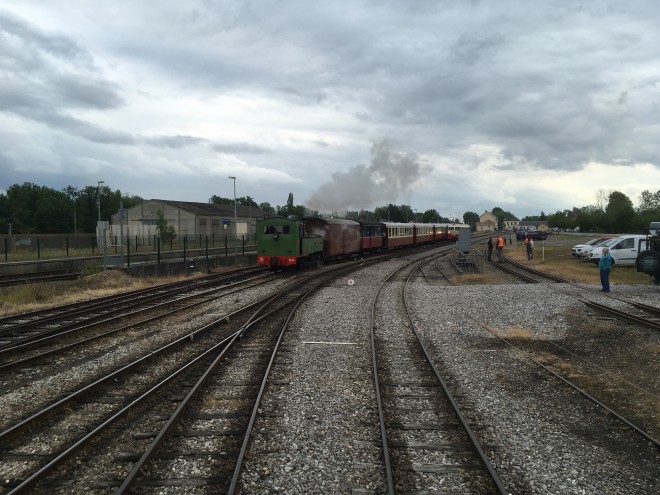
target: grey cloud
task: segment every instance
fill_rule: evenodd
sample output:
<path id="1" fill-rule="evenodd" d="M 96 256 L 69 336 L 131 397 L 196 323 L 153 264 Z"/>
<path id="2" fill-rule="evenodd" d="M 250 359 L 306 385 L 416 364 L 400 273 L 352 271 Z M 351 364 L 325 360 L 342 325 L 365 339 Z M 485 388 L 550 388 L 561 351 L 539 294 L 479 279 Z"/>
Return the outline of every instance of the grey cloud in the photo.
<path id="1" fill-rule="evenodd" d="M 11 96 L 2 109 L 9 110 L 18 107 L 28 107 L 60 110 L 86 108 L 107 109 L 120 107 L 124 102 L 116 85 L 103 77 L 95 67 L 91 55 L 72 40 L 62 35 L 44 33 L 27 22 L 0 11 L 0 40 L 7 48 L 0 61 L 0 73 L 3 77 L 4 97 Z"/>
<path id="2" fill-rule="evenodd" d="M 8 34 L 20 39 L 27 45 L 63 58 L 72 58 L 81 60 L 90 63 L 92 58 L 87 51 L 83 49 L 70 39 L 62 35 L 45 33 L 21 19 L 16 17 L 5 11 L 0 10 L 0 32 L 4 37 Z"/>
<path id="3" fill-rule="evenodd" d="M 66 107 L 108 109 L 118 108 L 124 104 L 124 100 L 119 93 L 119 89 L 117 85 L 109 81 L 96 78 L 83 78 L 78 74 L 66 74 L 68 75 L 55 77 L 52 80 L 52 88 L 54 95 L 58 95 L 58 101 L 59 105 Z"/>
<path id="4" fill-rule="evenodd" d="M 168 148 L 177 149 L 189 146 L 192 146 L 206 142 L 206 139 L 198 138 L 193 136 L 181 135 L 170 136 L 163 135 L 144 138 L 144 142 L 152 146 L 159 148 Z"/>
<path id="5" fill-rule="evenodd" d="M 263 154 L 272 151 L 261 146 L 256 145 L 247 143 L 226 143 L 222 144 L 216 144 L 212 146 L 213 150 L 220 153 L 239 154 Z"/>

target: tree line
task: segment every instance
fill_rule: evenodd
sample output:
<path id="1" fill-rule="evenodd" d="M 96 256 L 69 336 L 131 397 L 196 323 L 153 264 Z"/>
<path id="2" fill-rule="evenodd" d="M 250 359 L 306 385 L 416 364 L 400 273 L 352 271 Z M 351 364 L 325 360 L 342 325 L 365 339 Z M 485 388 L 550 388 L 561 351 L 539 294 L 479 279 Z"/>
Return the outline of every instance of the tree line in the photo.
<path id="1" fill-rule="evenodd" d="M 69 186 L 59 191 L 48 187 L 26 182 L 8 187 L 5 193 L 0 194 L 0 232 L 20 234 L 39 233 L 73 233 L 94 232 L 98 218 L 107 220 L 120 209 L 120 203 L 127 209 L 145 202 L 140 196 L 124 194 L 101 184 L 87 186 L 80 188 Z M 558 211 L 554 214 L 522 217 L 522 220 L 547 220 L 550 226 L 565 229 L 572 229 L 579 227 L 582 232 L 610 232 L 615 233 L 644 232 L 651 221 L 660 221 L 660 190 L 654 193 L 646 190 L 640 194 L 639 205 L 636 209 L 629 197 L 617 190 L 606 194 L 599 192 L 596 205 L 576 207 L 568 211 Z M 395 205 L 390 203 L 371 210 L 357 210 L 337 212 L 337 216 L 355 220 L 385 220 L 393 222 L 454 223 L 464 223 L 475 226 L 481 215 L 472 211 L 465 212 L 461 218 L 443 216 L 435 208 L 419 212 L 408 205 Z M 236 204 L 258 208 L 269 213 L 285 216 L 305 216 L 318 215 L 318 211 L 311 210 L 302 205 L 295 205 L 293 194 L 289 193 L 285 204 L 274 206 L 267 202 L 257 203 L 251 196 L 237 197 Z M 497 217 L 500 227 L 507 220 L 519 220 L 513 213 L 496 206 L 490 211 Z M 211 203 L 233 205 L 235 200 L 214 195 L 207 201 Z"/>

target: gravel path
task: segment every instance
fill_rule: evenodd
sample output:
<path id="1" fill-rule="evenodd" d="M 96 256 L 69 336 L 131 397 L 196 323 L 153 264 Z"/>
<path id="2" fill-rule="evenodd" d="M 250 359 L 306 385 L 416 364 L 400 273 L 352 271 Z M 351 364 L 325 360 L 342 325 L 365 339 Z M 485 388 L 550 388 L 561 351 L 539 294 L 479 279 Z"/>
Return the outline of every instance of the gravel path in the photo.
<path id="1" fill-rule="evenodd" d="M 497 338 L 493 333 L 522 329 L 540 339 L 561 340 L 574 331 L 566 315 L 578 312 L 575 294 L 582 294 L 581 288 L 559 284 L 526 284 L 471 286 L 431 286 L 419 277 L 408 294 L 419 331 L 424 335 L 466 410 L 480 424 L 478 431 L 507 488 L 514 494 L 660 494 L 660 455 L 595 406 Z M 390 268 L 374 267 L 355 274 L 352 286 L 347 279 L 321 291 L 305 304 L 285 340 L 287 357 L 279 364 L 257 426 L 258 432 L 243 474 L 244 493 L 383 493 L 382 471 L 370 368 L 369 307 L 375 290 Z M 616 287 L 620 293 L 648 300 L 649 286 Z M 660 338 L 650 343 L 657 348 Z"/>

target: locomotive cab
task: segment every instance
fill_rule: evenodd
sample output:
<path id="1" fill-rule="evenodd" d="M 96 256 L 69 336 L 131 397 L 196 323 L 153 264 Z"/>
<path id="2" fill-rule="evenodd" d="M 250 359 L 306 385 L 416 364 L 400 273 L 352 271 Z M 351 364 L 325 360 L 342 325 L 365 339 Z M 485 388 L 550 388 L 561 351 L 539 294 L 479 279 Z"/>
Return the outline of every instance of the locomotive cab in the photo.
<path id="1" fill-rule="evenodd" d="M 323 248 L 323 237 L 311 235 L 305 230 L 304 222 L 297 220 L 272 217 L 274 218 L 261 219 L 257 221 L 257 264 L 263 266 L 274 268 L 299 267 L 322 258 Z"/>

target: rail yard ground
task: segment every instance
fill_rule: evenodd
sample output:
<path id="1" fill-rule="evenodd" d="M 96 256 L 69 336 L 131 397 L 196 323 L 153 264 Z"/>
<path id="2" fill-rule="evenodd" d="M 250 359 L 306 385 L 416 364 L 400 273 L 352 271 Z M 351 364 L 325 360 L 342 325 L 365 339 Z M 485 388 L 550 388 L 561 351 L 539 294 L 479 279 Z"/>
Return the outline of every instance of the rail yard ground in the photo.
<path id="1" fill-rule="evenodd" d="M 174 281 L 191 276 L 137 278 L 129 276 L 118 270 L 109 270 L 88 276 L 76 281 L 31 284 L 0 291 L 0 316 L 18 313 L 82 300 Z M 571 256 L 572 246 L 593 238 L 596 234 L 553 234 L 544 241 L 536 241 L 533 260 L 528 264 L 534 268 L 578 283 L 599 284 L 599 274 L 595 265 L 585 261 L 580 261 Z M 635 267 L 615 267 L 611 275 L 611 285 L 624 284 L 650 284 L 650 277 L 636 271 Z M 489 272 L 464 275 L 455 279 L 454 283 L 464 285 L 500 284 L 509 281 Z M 512 244 L 507 244 L 504 250 L 505 255 L 517 261 L 527 261 L 524 243 L 514 240 Z M 485 241 L 473 244 L 481 251 L 485 251 Z"/>
<path id="2" fill-rule="evenodd" d="M 657 331 L 622 322 L 589 308 L 580 301 L 586 297 L 614 306 L 626 304 L 619 297 L 658 306 L 660 289 L 633 268 L 614 267 L 612 295 L 598 293 L 599 279 L 596 266 L 571 258 L 570 248 L 591 236 L 556 235 L 536 244 L 534 259 L 528 263 L 523 243 L 515 241 L 504 250 L 506 256 L 570 280 L 573 284 L 525 283 L 484 262 L 482 272 L 451 275 L 452 284 L 430 281 L 420 276 L 411 279 L 408 295 L 415 325 L 468 415 L 509 493 L 555 495 L 643 495 L 660 493 L 660 453 L 647 441 L 641 440 L 628 428 L 541 367 L 572 380 L 599 400 L 640 424 L 656 438 L 660 437 L 660 337 Z M 275 364 L 272 383 L 261 406 L 252 443 L 241 479 L 242 493 L 371 494 L 384 493 L 370 368 L 369 307 L 382 281 L 407 260 L 393 258 L 378 266 L 355 267 L 355 272 L 324 287 L 301 306 L 283 340 L 283 354 Z M 395 459 L 402 467 L 410 466 L 396 488 L 409 494 L 431 477 L 441 477 L 427 493 L 464 493 L 464 485 L 451 473 L 455 457 L 440 436 L 450 432 L 434 427 L 441 419 L 421 416 L 427 388 L 416 388 L 415 381 L 389 378 L 384 385 L 410 387 L 391 394 L 390 399 L 420 401 L 420 407 L 395 403 L 393 412 L 406 413 L 388 424 L 396 429 Z M 45 300 L 32 301 L 28 294 L 9 302 L 7 289 L 0 300 L 3 312 L 22 312 L 39 307 L 100 296 L 166 281 L 159 279 L 133 279 L 118 271 L 107 271 L 75 281 L 45 284 L 39 290 Z M 379 339 L 397 338 L 410 328 L 393 302 L 400 296 L 403 277 L 395 279 L 377 311 Z M 94 485 L 93 469 L 82 461 L 75 477 L 79 487 Z M 225 314 L 239 299 L 230 298 L 199 314 Z M 50 382 L 33 377 L 12 393 L 29 395 L 31 389 Z M 138 352 L 141 346 L 133 342 L 128 349 L 111 342 L 112 353 Z M 174 320 L 153 334 L 163 338 L 179 324 Z M 413 426 L 427 425 L 425 437 L 413 437 Z M 437 446 L 436 451 L 415 450 L 420 444 Z M 8 415 L 4 401 L 0 400 L 0 415 Z M 148 348 L 150 336 L 140 334 L 130 338 L 144 338 Z M 473 246 L 483 251 L 486 240 L 481 240 Z M 397 347 L 393 345 L 384 349 L 395 355 Z M 209 493 L 189 487 L 191 493 Z M 89 493 L 81 489 L 65 493 Z M 97 488 L 94 493 L 109 493 Z"/>

